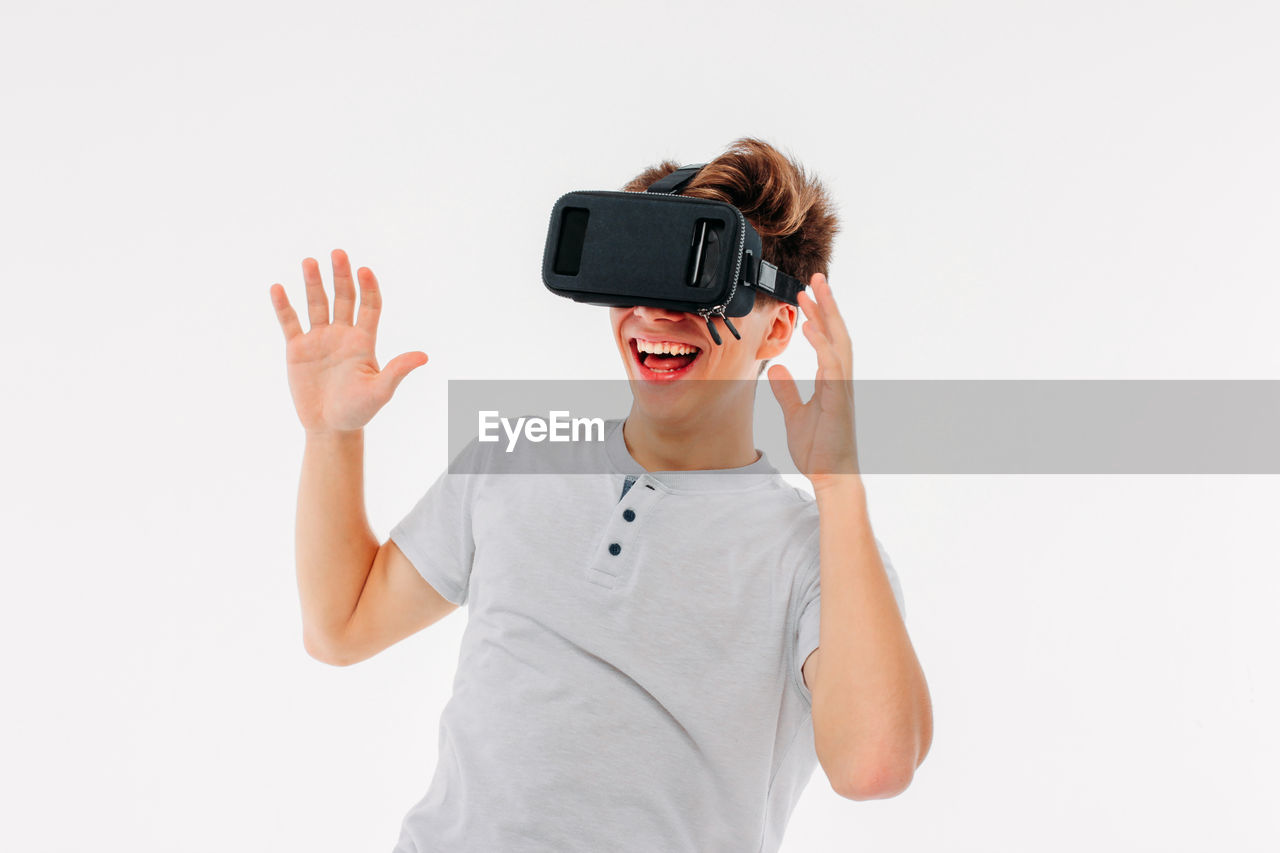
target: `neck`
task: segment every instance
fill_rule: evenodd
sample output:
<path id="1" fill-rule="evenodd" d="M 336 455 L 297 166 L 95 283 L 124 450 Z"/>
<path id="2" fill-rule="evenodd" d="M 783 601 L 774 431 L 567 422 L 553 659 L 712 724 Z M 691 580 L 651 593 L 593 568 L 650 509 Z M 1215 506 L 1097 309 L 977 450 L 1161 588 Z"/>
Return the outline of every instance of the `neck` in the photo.
<path id="1" fill-rule="evenodd" d="M 623 426 L 623 438 L 628 451 L 638 464 L 648 471 L 714 470 L 744 467 L 756 462 L 760 455 L 755 449 L 752 422 L 754 397 L 718 406 L 712 413 L 700 409 L 698 416 L 678 419 L 664 419 L 653 417 L 634 404 Z"/>

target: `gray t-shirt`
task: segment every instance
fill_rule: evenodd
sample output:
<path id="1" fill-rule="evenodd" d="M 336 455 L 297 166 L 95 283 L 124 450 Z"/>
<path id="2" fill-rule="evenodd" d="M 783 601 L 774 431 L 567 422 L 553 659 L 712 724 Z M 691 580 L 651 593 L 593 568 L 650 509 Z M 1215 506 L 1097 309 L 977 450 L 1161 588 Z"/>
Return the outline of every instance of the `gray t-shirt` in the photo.
<path id="1" fill-rule="evenodd" d="M 469 610 L 451 697 L 441 713 L 437 765 L 425 797 L 406 814 L 394 853 L 632 853 L 736 853 L 777 850 L 792 810 L 817 765 L 808 692 L 800 668 L 819 642 L 818 511 L 811 495 L 787 484 L 763 455 L 752 465 L 726 471 L 645 472 L 627 452 L 620 419 L 606 421 L 605 442 L 576 442 L 585 474 L 505 474 L 513 456 L 547 446 L 526 444 L 507 455 L 504 444 L 468 444 L 453 468 L 482 473 L 442 475 L 391 532 L 391 537 L 433 588 Z M 876 542 L 902 613 L 902 592 L 888 556 Z"/>

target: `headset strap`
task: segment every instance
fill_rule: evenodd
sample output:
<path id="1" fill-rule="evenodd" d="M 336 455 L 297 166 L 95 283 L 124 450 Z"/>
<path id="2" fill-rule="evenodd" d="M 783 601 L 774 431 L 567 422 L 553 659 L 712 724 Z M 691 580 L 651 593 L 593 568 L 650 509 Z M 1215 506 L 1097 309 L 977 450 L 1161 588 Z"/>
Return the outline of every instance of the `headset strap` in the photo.
<path id="1" fill-rule="evenodd" d="M 807 283 L 780 271 L 776 265 L 762 259 L 759 263 L 752 285 L 757 289 L 768 293 L 786 303 L 796 305 L 798 293 L 806 287 Z"/>
<path id="2" fill-rule="evenodd" d="M 645 190 L 646 192 L 676 194 L 690 181 L 694 178 L 701 169 L 708 164 L 701 163 L 683 166 L 653 183 Z"/>

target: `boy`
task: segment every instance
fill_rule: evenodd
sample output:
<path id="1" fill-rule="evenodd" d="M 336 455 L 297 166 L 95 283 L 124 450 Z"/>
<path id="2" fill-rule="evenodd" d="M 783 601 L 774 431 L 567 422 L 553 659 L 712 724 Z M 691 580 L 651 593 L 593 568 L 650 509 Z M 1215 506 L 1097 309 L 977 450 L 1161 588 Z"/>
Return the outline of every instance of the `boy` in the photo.
<path id="1" fill-rule="evenodd" d="M 765 258 L 811 285 L 794 306 L 763 295 L 717 346 L 698 315 L 640 305 L 610 308 L 612 332 L 635 397 L 627 419 L 607 421 L 605 442 L 574 446 L 587 477 L 503 476 L 504 454 L 474 441 L 459 455 L 466 473 L 441 476 L 380 547 L 365 518 L 361 483 L 363 427 L 426 354 L 405 352 L 378 371 L 373 349 L 381 297 L 372 271 L 360 269 L 360 316 L 354 321 L 355 289 L 345 252 L 333 251 L 334 322 L 314 259 L 303 261 L 311 329 L 305 335 L 279 284 L 271 295 L 286 337 L 290 390 L 307 435 L 298 505 L 297 558 L 306 650 L 334 666 L 357 663 L 467 604 L 469 612 L 452 696 L 441 717 L 438 764 L 430 788 L 405 819 L 396 851 L 774 851 L 815 762 L 821 764 L 834 790 L 851 800 L 890 797 L 904 790 L 931 745 L 932 721 L 927 686 L 903 624 L 901 594 L 890 562 L 872 533 L 854 446 L 851 343 L 823 273 L 835 224 L 821 188 L 767 143 L 744 138 L 709 165 L 683 193 L 731 202 L 761 231 Z M 768 378 L 784 413 L 790 453 L 815 494 L 788 487 L 753 443 L 751 414 L 759 370 L 789 344 L 799 307 L 820 366 L 813 399 L 804 403 L 785 367 L 771 367 Z M 668 162 L 640 174 L 626 189 L 641 189 L 675 168 Z"/>

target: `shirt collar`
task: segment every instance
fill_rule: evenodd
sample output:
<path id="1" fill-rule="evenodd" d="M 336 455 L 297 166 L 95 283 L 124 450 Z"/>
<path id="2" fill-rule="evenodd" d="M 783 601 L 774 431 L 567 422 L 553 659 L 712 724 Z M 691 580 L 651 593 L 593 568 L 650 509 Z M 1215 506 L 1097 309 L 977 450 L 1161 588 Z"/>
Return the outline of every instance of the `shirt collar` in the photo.
<path id="1" fill-rule="evenodd" d="M 751 464 L 736 468 L 669 471 L 647 471 L 634 458 L 626 447 L 623 432 L 624 418 L 607 421 L 608 430 L 605 441 L 609 462 L 616 473 L 647 477 L 670 491 L 681 492 L 729 492 L 755 489 L 781 481 L 778 470 L 768 461 L 766 453 L 757 449 L 761 456 Z"/>

